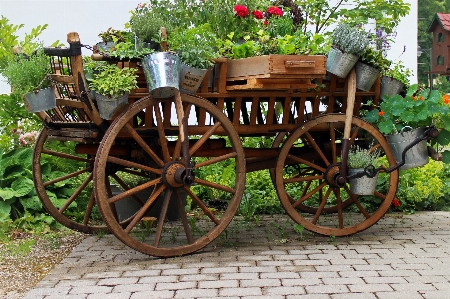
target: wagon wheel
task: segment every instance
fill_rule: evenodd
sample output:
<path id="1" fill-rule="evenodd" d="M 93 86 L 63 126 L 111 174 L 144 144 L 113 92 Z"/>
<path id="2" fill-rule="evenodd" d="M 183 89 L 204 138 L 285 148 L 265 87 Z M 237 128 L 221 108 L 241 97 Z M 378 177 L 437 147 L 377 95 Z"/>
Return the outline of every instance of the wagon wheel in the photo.
<path id="1" fill-rule="evenodd" d="M 245 184 L 245 163 L 242 145 L 232 124 L 224 114 L 214 105 L 201 98 L 189 95 L 182 95 L 182 101 L 185 118 L 188 122 L 189 153 L 192 158 L 193 179 L 188 179 L 184 161 L 179 127 L 175 125 L 180 116 L 174 115 L 171 119 L 169 111 L 175 111 L 175 102 L 170 99 L 153 99 L 149 97 L 144 98 L 131 105 L 128 110 L 115 119 L 103 139 L 95 161 L 94 176 L 94 186 L 97 202 L 103 217 L 111 231 L 125 244 L 141 252 L 156 256 L 177 256 L 197 251 L 212 242 L 230 223 L 238 208 Z M 132 172 L 147 172 L 150 178 L 130 189 L 113 197 L 109 196 L 102 183 L 108 168 L 113 171 L 117 169 Z M 130 219 L 130 224 L 124 227 L 119 225 L 111 203 L 125 200 L 130 195 L 149 188 L 153 190 L 147 194 L 145 203 Z M 112 146 L 123 143 L 130 151 L 129 155 L 115 155 L 112 151 Z M 225 203 L 223 210 L 211 207 L 211 202 Z M 161 206 L 160 211 L 151 211 L 159 202 Z M 185 200 L 192 209 L 185 213 Z M 198 119 L 203 119 L 204 125 L 198 126 Z M 225 149 L 225 142 L 230 145 Z M 224 173 L 217 171 L 224 168 Z M 117 170 L 116 175 L 122 175 Z"/>
<path id="2" fill-rule="evenodd" d="M 316 118 L 309 121 L 290 134 L 289 138 L 285 142 L 280 152 L 276 166 L 276 189 L 282 204 L 291 218 L 309 230 L 323 235 L 336 236 L 346 236 L 366 229 L 377 222 L 386 212 L 389 208 L 397 190 L 398 174 L 397 170 L 390 173 L 380 173 L 379 178 L 380 182 L 377 186 L 374 196 L 360 196 L 350 193 L 349 184 L 339 187 L 334 184 L 330 178 L 337 174 L 341 151 L 340 144 L 345 121 L 345 115 L 339 114 L 328 114 Z M 377 128 L 357 117 L 353 117 L 350 143 L 359 145 L 363 147 L 376 147 L 386 158 L 383 166 L 387 168 L 394 166 L 396 162 L 387 142 Z M 323 135 L 328 136 L 325 143 Z M 305 210 L 305 206 L 310 208 Z"/>
<path id="3" fill-rule="evenodd" d="M 287 139 L 291 133 L 285 132 L 281 132 L 276 135 L 272 144 L 272 148 L 277 148 L 281 147 Z M 314 203 L 311 207 L 308 201 L 307 201 L 297 204 L 296 208 L 303 212 L 315 214 L 317 210 L 317 208 Z M 323 213 L 333 213 L 337 212 L 337 205 L 332 205 L 323 208 Z M 270 168 L 269 171 L 273 184 L 276 189 L 275 168 Z M 286 194 L 292 205 L 296 202 L 296 199 L 292 198 L 289 194 Z M 302 171 L 305 175 L 312 170 L 308 168 L 303 168 Z M 348 200 L 343 203 L 343 206 L 348 206 L 352 202 Z M 305 189 L 308 189 L 308 186 L 305 186 Z M 310 185 L 312 182 L 307 183 Z"/>
<path id="4" fill-rule="evenodd" d="M 37 194 L 44 207 L 55 220 L 68 228 L 85 233 L 94 233 L 100 230 L 105 230 L 106 226 L 103 222 L 96 206 L 92 186 L 92 173 L 94 160 L 92 156 L 80 155 L 75 154 L 75 147 L 76 143 L 67 141 L 63 143 L 50 140 L 47 128 L 43 128 L 36 140 L 33 156 L 33 178 Z"/>

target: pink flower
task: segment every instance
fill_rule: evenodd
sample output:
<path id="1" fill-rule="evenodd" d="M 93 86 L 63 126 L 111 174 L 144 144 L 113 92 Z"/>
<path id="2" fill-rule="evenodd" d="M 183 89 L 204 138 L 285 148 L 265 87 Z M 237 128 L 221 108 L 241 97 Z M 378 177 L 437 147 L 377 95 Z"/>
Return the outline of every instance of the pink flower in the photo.
<path id="1" fill-rule="evenodd" d="M 25 146 L 31 143 L 34 143 L 36 139 L 38 132 L 36 131 L 31 131 L 33 132 L 28 132 L 19 136 L 19 141 L 21 145 Z"/>
<path id="2" fill-rule="evenodd" d="M 267 12 L 273 15 L 275 15 L 282 16 L 283 14 L 282 9 L 278 8 L 280 7 L 270 6 L 267 10 Z"/>
<path id="3" fill-rule="evenodd" d="M 243 18 L 249 15 L 249 12 L 246 6 L 240 5 L 236 5 L 234 8 L 235 14 Z"/>
<path id="4" fill-rule="evenodd" d="M 253 16 L 257 19 L 263 19 L 263 12 L 259 11 L 260 10 L 256 10 L 252 12 Z"/>

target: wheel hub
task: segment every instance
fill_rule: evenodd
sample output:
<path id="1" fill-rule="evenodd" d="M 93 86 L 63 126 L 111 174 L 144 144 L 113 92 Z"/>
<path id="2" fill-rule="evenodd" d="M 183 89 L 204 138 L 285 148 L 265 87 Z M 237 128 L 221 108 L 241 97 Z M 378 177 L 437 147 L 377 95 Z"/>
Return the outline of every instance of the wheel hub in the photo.
<path id="1" fill-rule="evenodd" d="M 181 162 L 177 161 L 172 161 L 174 162 L 167 163 L 164 168 L 162 172 L 162 181 L 167 185 L 174 188 L 179 188 L 185 185 L 191 185 L 194 179 L 191 171 L 191 176 L 187 177 L 186 167 Z"/>
<path id="2" fill-rule="evenodd" d="M 330 186 L 337 188 L 341 188 L 345 185 L 346 181 L 345 177 L 343 177 L 340 173 L 340 164 L 330 164 L 325 172 L 325 179 Z"/>

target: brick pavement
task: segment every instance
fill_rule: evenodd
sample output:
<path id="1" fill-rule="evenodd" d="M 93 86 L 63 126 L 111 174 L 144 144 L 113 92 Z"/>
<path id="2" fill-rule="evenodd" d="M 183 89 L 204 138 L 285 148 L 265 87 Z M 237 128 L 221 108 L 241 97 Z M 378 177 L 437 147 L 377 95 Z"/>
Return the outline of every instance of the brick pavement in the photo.
<path id="1" fill-rule="evenodd" d="M 99 238 L 90 235 L 23 298 L 28 299 L 98 299 L 181 298 L 259 298 L 284 299 L 307 298 L 312 299 L 433 298 L 450 298 L 450 212 L 422 212 L 412 215 L 388 214 L 371 228 L 353 236 L 342 238 L 331 238 L 319 236 L 306 232 L 299 236 L 293 229 L 292 222 L 285 216 L 263 217 L 258 226 L 254 223 L 246 224 L 236 219 L 229 226 L 229 239 L 220 238 L 200 252 L 187 256 L 163 259 L 151 257 L 132 250 L 110 235 Z"/>

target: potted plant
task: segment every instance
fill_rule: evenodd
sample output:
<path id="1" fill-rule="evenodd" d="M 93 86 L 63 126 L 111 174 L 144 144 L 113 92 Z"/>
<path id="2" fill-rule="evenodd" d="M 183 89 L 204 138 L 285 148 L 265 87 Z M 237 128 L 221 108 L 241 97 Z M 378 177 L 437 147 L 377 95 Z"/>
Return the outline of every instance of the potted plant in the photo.
<path id="1" fill-rule="evenodd" d="M 95 99 L 97 100 L 100 116 L 105 119 L 110 119 L 127 105 L 129 92 L 137 87 L 137 76 L 135 75 L 136 69 L 132 68 L 120 68 L 112 64 L 100 68 L 99 73 L 92 73 L 92 79 L 89 83 L 90 89 L 95 92 Z"/>
<path id="2" fill-rule="evenodd" d="M 100 51 L 107 52 L 111 50 L 116 44 L 127 41 L 129 33 L 125 31 L 117 30 L 116 30 L 111 27 L 104 31 L 101 32 L 97 35 L 101 38 L 101 42 L 96 44 L 98 50 Z"/>
<path id="3" fill-rule="evenodd" d="M 168 43 L 170 50 L 176 52 L 182 63 L 180 70 L 180 88 L 189 92 L 195 92 L 199 87 L 206 73 L 214 64 L 213 59 L 218 58 L 219 54 L 216 45 L 217 36 L 213 33 L 209 24 L 206 23 L 199 26 L 185 29 L 178 28 L 168 35 Z"/>
<path id="4" fill-rule="evenodd" d="M 162 27 L 166 29 L 166 33 L 170 33 L 172 30 L 170 24 L 158 16 L 150 12 L 133 15 L 130 20 L 129 25 L 132 31 L 135 35 L 135 43 L 137 49 L 148 48 L 155 50 L 160 50 L 160 43 L 163 39 L 161 32 Z"/>
<path id="5" fill-rule="evenodd" d="M 395 94 L 399 94 L 403 89 L 408 89 L 410 84 L 409 81 L 409 76 L 411 71 L 402 64 L 401 61 L 397 61 L 396 63 L 390 62 L 388 67 L 382 71 L 381 87 L 380 94 L 380 98 L 382 98 L 386 95 L 390 97 L 394 96 Z"/>
<path id="6" fill-rule="evenodd" d="M 326 67 L 327 71 L 336 75 L 339 77 L 345 78 L 356 63 L 358 59 L 365 51 L 369 44 L 369 40 L 365 31 L 356 27 L 353 27 L 345 23 L 340 23 L 334 30 L 331 37 L 331 47 L 328 56 Z"/>
<path id="7" fill-rule="evenodd" d="M 404 97 L 398 94 L 391 97 L 385 95 L 380 105 L 366 114 L 365 119 L 377 126 L 382 133 L 386 135 L 387 140 L 390 145 L 397 162 L 401 162 L 403 150 L 409 145 L 418 137 L 422 136 L 427 127 L 439 122 L 443 119 L 448 120 L 450 113 L 450 109 L 444 101 L 442 96 L 438 90 L 420 89 L 417 84 L 412 84 Z M 424 165 L 428 163 L 427 144 L 427 140 L 423 140 L 406 153 L 405 165 L 399 169 L 407 169 Z M 442 145 L 448 145 L 449 141 L 443 141 Z"/>
<path id="8" fill-rule="evenodd" d="M 380 76 L 381 72 L 389 67 L 390 63 L 384 56 L 382 50 L 369 46 L 360 57 L 355 65 L 356 77 L 356 86 L 357 88 L 365 91 L 369 91 L 377 78 Z"/>
<path id="9" fill-rule="evenodd" d="M 347 165 L 349 170 L 348 173 L 349 177 L 358 173 L 363 172 L 366 167 L 370 166 L 379 167 L 377 161 L 380 155 L 379 151 L 370 149 L 366 149 L 356 145 L 355 145 L 350 148 L 348 155 Z M 369 177 L 365 175 L 359 178 L 350 179 L 350 189 L 351 193 L 359 195 L 373 195 L 377 184 L 378 171 L 374 177 Z"/>
<path id="10" fill-rule="evenodd" d="M 56 106 L 56 97 L 55 90 L 48 77 L 51 71 L 49 57 L 44 53 L 43 49 L 39 49 L 31 55 L 19 54 L 15 55 L 9 59 L 2 73 L 11 87 L 13 93 L 17 94 L 24 98 L 25 100 L 26 109 L 30 112 L 36 112 L 48 110 Z"/>

